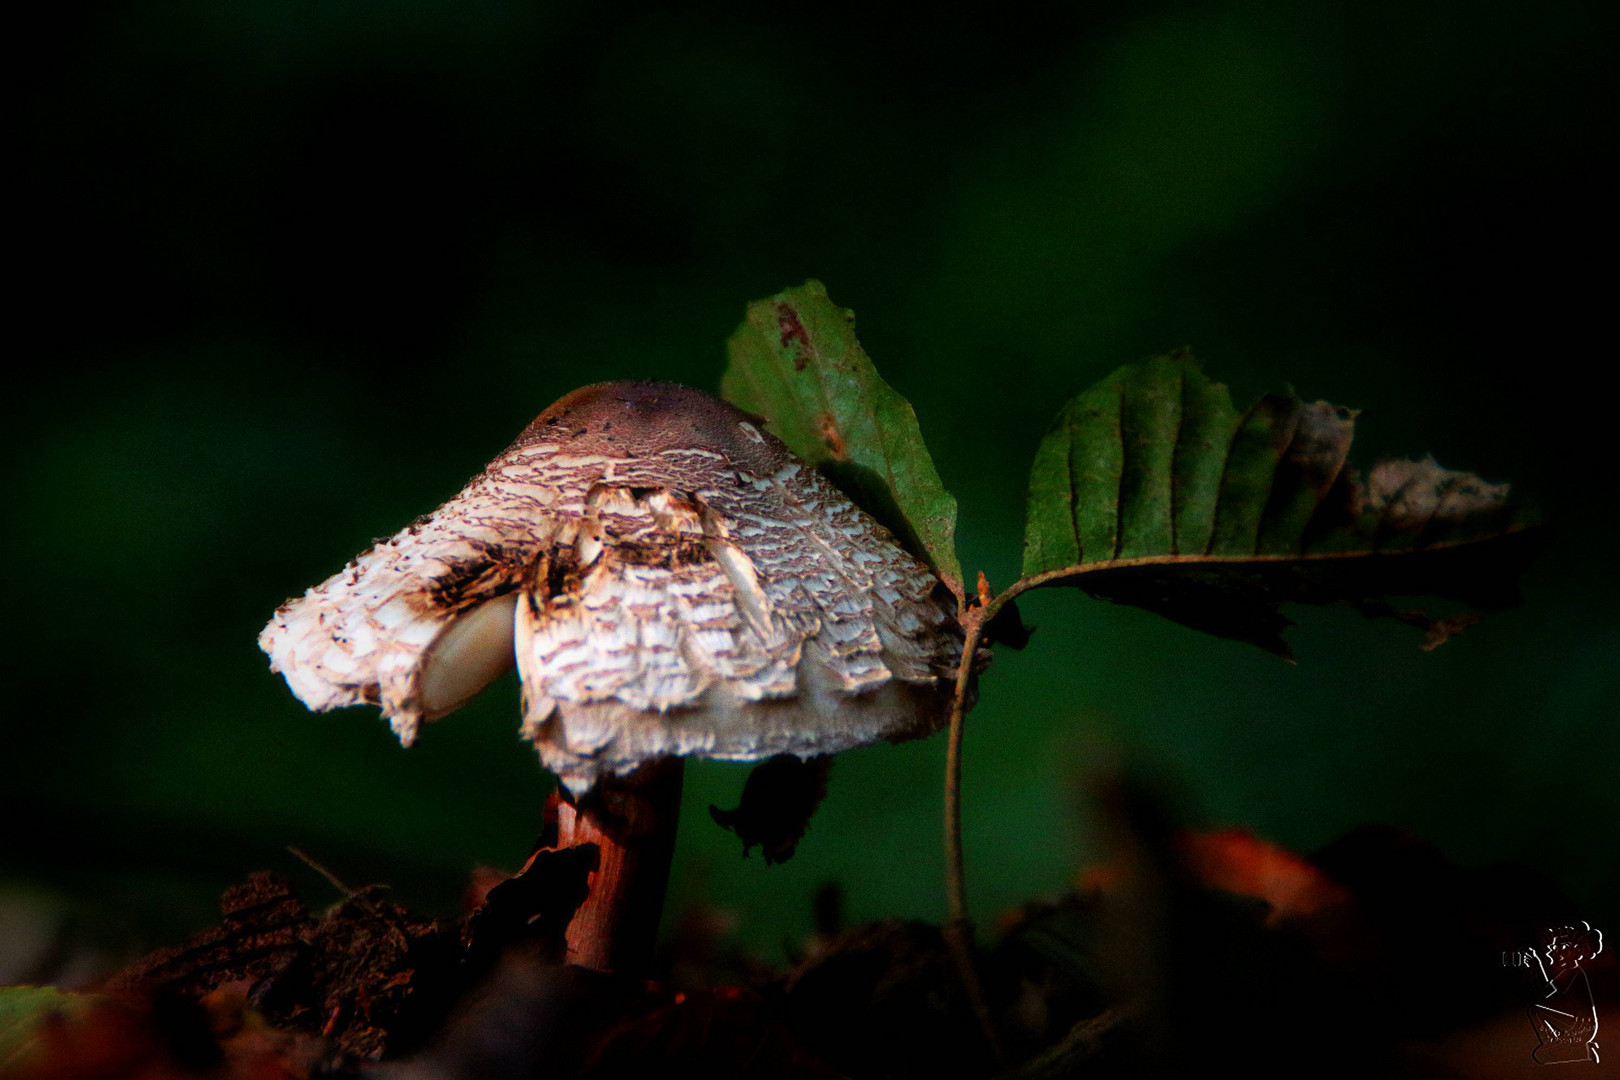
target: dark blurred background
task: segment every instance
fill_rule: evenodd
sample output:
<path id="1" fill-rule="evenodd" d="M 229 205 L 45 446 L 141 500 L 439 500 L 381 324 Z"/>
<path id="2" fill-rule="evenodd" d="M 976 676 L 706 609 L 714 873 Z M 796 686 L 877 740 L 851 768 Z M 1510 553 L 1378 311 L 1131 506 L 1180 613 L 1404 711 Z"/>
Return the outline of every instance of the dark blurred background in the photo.
<path id="1" fill-rule="evenodd" d="M 1025 898 L 1058 893 L 1099 849 L 1086 785 L 1121 768 L 1155 779 L 1194 826 L 1238 825 L 1307 852 L 1366 822 L 1409 828 L 1469 867 L 1513 859 L 1553 879 L 1601 927 L 1616 927 L 1620 669 L 1611 402 L 1591 375 L 1613 365 L 1610 110 L 1611 14 L 1587 3 L 1007 2 L 974 10 L 830 2 L 815 5 L 154 0 L 40 7 L 25 38 L 16 237 L 7 519 L 9 707 L 0 723 L 0 940 L 66 940 L 80 972 L 210 922 L 217 890 L 255 868 L 291 872 L 317 905 L 335 894 L 284 850 L 297 845 L 353 884 L 384 880 L 418 908 L 450 914 L 475 863 L 516 867 L 534 839 L 548 782 L 518 738 L 512 679 L 402 751 L 370 709 L 314 717 L 269 672 L 254 638 L 274 607 L 453 493 L 549 401 L 586 381 L 649 376 L 714 389 L 743 303 L 814 275 L 859 315 L 864 342 L 890 381 L 913 401 L 946 481 L 962 501 L 962 561 L 1004 585 L 1017 574 L 1026 463 L 1060 401 L 1123 362 L 1189 344 L 1242 401 L 1279 385 L 1364 409 L 1357 458 L 1428 453 L 1532 494 L 1555 529 L 1526 583 L 1526 603 L 1428 654 L 1408 629 L 1337 611 L 1297 610 L 1297 664 L 1074 594 L 1039 594 L 1024 605 L 1039 631 L 1027 652 L 998 656 L 968 731 L 965 808 L 971 897 L 981 924 Z M 734 804 L 746 769 L 709 763 L 691 768 L 669 915 L 710 908 L 766 961 L 807 932 L 817 886 L 840 882 L 850 918 L 941 917 L 940 739 L 846 754 L 796 859 L 770 870 L 707 820 L 708 803 Z"/>

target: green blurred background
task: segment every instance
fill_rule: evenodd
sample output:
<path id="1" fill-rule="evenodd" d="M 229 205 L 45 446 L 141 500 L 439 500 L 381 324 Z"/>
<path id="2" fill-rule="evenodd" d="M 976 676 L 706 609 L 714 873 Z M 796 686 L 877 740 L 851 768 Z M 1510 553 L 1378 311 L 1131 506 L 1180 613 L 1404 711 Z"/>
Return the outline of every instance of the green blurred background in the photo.
<path id="1" fill-rule="evenodd" d="M 1006 2 L 972 11 L 835 2 L 800 5 L 150 0 L 41 9 L 22 106 L 16 308 L 24 336 L 10 399 L 8 684 L 22 690 L 0 721 L 0 915 L 17 935 L 54 924 L 111 956 L 170 940 L 210 920 L 217 890 L 255 868 L 290 872 L 317 905 L 334 894 L 284 850 L 296 844 L 352 883 L 385 881 L 417 907 L 450 914 L 474 864 L 518 865 L 535 835 L 548 782 L 516 735 L 516 685 L 509 679 L 403 752 L 371 709 L 311 716 L 269 671 L 254 638 L 274 607 L 453 493 L 549 401 L 586 381 L 651 376 L 713 389 L 743 303 L 816 275 L 849 307 L 880 370 L 914 403 L 945 480 L 962 501 L 962 561 L 1005 585 L 1017 572 L 1026 463 L 1060 400 L 1126 361 L 1189 344 L 1241 400 L 1278 385 L 1364 409 L 1357 458 L 1426 452 L 1533 493 L 1557 529 L 1517 608 L 1427 655 L 1408 629 L 1337 611 L 1295 611 L 1298 665 L 1075 594 L 1039 594 L 1024 605 L 1039 631 L 1027 652 L 998 655 L 969 728 L 965 832 L 973 907 L 982 922 L 1023 899 L 1059 892 L 1098 847 L 1086 779 L 1125 763 L 1168 784 L 1195 825 L 1235 824 L 1307 851 L 1364 822 L 1410 827 L 1468 866 L 1516 859 L 1552 877 L 1601 928 L 1619 922 L 1620 724 L 1612 404 L 1588 379 L 1612 363 L 1612 179 L 1598 152 L 1609 136 L 1610 15 L 1587 3 Z M 807 931 L 816 887 L 841 882 L 850 917 L 941 916 L 940 739 L 846 754 L 796 859 L 769 870 L 708 821 L 708 803 L 733 804 L 746 770 L 712 763 L 691 767 L 669 914 L 710 906 L 732 912 L 744 945 L 769 961 Z"/>

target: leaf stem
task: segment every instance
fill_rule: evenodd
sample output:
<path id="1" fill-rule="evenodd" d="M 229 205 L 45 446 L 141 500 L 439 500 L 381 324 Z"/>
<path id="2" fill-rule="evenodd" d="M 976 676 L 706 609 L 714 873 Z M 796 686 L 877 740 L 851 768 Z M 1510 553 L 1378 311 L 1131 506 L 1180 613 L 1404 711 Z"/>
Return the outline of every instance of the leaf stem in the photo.
<path id="1" fill-rule="evenodd" d="M 973 932 L 967 909 L 966 877 L 961 824 L 961 767 L 967 695 L 972 682 L 974 661 L 987 624 L 1016 596 L 1041 582 L 1035 578 L 1022 578 L 1000 594 L 976 605 L 959 598 L 958 620 L 964 631 L 964 642 L 956 675 L 947 739 L 947 756 L 944 792 L 944 848 L 946 871 L 947 918 L 944 933 L 965 990 L 989 1046 L 999 1064 L 1005 1065 L 1005 1056 L 974 962 Z"/>
<path id="2" fill-rule="evenodd" d="M 961 756 L 967 693 L 972 680 L 974 659 L 981 639 L 988 605 L 978 607 L 964 607 L 959 617 L 965 632 L 964 644 L 957 671 L 949 723 L 944 798 L 944 849 L 946 865 L 947 919 L 943 932 L 971 1006 L 998 1065 L 1005 1065 L 1006 1058 L 977 973 L 974 955 L 972 926 L 967 913 L 965 871 L 961 827 Z"/>
<path id="3" fill-rule="evenodd" d="M 958 667 L 949 722 L 944 799 L 944 838 L 947 881 L 947 910 L 949 924 L 965 924 L 967 920 L 965 874 L 960 820 L 961 758 L 967 688 L 970 680 L 973 658 L 982 635 L 981 609 L 971 609 L 964 616 L 965 641 Z"/>

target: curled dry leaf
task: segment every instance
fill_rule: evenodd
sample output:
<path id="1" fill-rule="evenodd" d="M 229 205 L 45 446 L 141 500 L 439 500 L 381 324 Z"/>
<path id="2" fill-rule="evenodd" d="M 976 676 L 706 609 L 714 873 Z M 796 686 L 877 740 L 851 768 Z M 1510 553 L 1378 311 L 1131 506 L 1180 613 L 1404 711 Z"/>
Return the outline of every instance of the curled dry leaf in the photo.
<path id="1" fill-rule="evenodd" d="M 589 875 L 600 867 L 597 845 L 588 844 L 559 850 L 537 849 L 519 873 L 488 888 L 482 903 L 469 914 L 462 935 L 462 962 L 468 969 L 481 972 L 491 967 L 503 950 L 524 942 L 536 944 L 538 955 L 559 962 L 566 954 L 565 932 L 571 919 L 589 894 Z"/>
<path id="2" fill-rule="evenodd" d="M 694 390 L 663 383 L 603 383 L 573 392 L 548 409 L 450 503 L 355 558 L 344 570 L 278 609 L 259 642 L 300 700 L 317 711 L 369 701 L 379 704 L 404 743 L 414 740 L 420 723 L 456 709 L 516 661 L 524 691 L 524 730 L 547 766 L 575 792 L 669 754 L 752 761 L 786 753 L 807 757 L 931 732 L 944 721 L 962 634 L 932 572 L 846 497 L 740 409 Z"/>
<path id="3" fill-rule="evenodd" d="M 1265 395 L 1244 414 L 1236 411 L 1225 386 L 1208 380 L 1190 354 L 1178 353 L 1119 369 L 1065 406 L 1038 450 L 1031 476 L 1024 556 L 1024 579 L 1032 585 L 1075 585 L 1098 597 L 1147 608 L 1200 630 L 1249 641 L 1287 657 L 1279 632 L 1289 623 L 1276 609 L 1281 601 L 1353 603 L 1369 614 L 1394 616 L 1425 630 L 1430 648 L 1469 623 L 1469 618 L 1398 609 L 1382 597 L 1433 594 L 1485 609 L 1514 600 L 1514 580 L 1533 551 L 1532 515 L 1508 502 L 1508 486 L 1440 467 L 1435 461 L 1382 461 L 1363 476 L 1346 464 L 1356 417 L 1352 410 L 1281 394 Z"/>
<path id="4" fill-rule="evenodd" d="M 782 863 L 791 858 L 806 830 L 811 817 L 825 796 L 832 759 L 828 757 L 803 760 L 787 755 L 781 755 L 757 766 L 749 774 L 738 807 L 727 811 L 711 804 L 710 815 L 716 823 L 737 835 L 742 842 L 745 857 L 755 845 L 760 846 L 767 865 Z"/>

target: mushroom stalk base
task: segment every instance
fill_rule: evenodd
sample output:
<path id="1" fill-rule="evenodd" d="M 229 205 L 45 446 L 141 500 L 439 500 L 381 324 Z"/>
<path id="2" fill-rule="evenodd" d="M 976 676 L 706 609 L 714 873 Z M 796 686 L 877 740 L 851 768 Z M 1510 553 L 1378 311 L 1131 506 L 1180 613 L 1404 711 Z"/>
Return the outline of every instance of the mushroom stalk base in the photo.
<path id="1" fill-rule="evenodd" d="M 589 880 L 590 893 L 568 925 L 566 962 L 595 969 L 636 976 L 645 975 L 651 965 L 672 859 L 680 807 L 684 762 L 679 758 L 668 758 L 648 764 L 625 777 L 605 777 L 577 802 L 568 802 L 557 793 L 552 796 L 557 828 L 557 850 L 591 844 L 598 848 L 598 863 Z"/>

